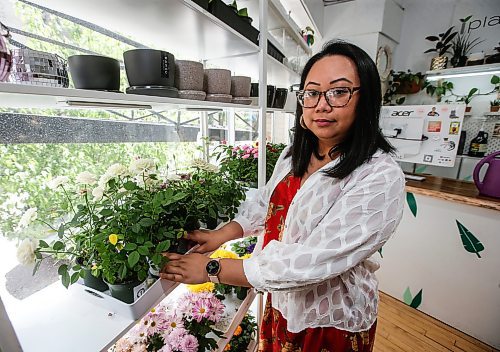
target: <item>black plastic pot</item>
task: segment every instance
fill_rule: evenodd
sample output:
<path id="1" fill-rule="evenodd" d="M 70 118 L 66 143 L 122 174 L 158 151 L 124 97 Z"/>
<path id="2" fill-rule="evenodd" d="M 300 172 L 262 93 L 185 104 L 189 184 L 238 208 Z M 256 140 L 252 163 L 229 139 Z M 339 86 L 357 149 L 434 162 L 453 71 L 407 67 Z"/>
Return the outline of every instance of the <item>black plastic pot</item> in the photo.
<path id="1" fill-rule="evenodd" d="M 267 49 L 267 53 L 272 57 L 278 61 L 282 63 L 284 62 L 285 55 L 280 52 L 269 40 L 268 42 Z"/>
<path id="2" fill-rule="evenodd" d="M 209 4 L 209 11 L 215 16 L 234 29 L 254 43 L 258 44 L 259 31 L 250 24 L 243 19 L 229 6 L 228 6 L 220 0 L 212 0 Z"/>
<path id="3" fill-rule="evenodd" d="M 250 97 L 258 97 L 259 95 L 259 83 L 251 83 L 251 86 Z"/>
<path id="4" fill-rule="evenodd" d="M 276 87 L 272 85 L 267 85 L 267 106 L 268 108 L 272 108 L 273 106 L 276 89 Z"/>
<path id="5" fill-rule="evenodd" d="M 93 276 L 91 270 L 89 269 L 84 269 L 84 276 L 83 278 L 85 287 L 86 286 L 92 288 L 101 292 L 107 291 L 108 287 L 108 286 L 101 277 L 97 277 Z"/>
<path id="6" fill-rule="evenodd" d="M 288 90 L 285 88 L 277 88 L 275 92 L 273 106 L 273 108 L 276 108 L 283 109 L 285 105 L 288 93 Z"/>
<path id="7" fill-rule="evenodd" d="M 192 0 L 193 2 L 197 4 L 201 7 L 206 10 L 208 10 L 209 4 L 209 0 Z"/>
<path id="8" fill-rule="evenodd" d="M 68 62 L 69 68 L 75 88 L 81 89 L 119 91 L 120 86 L 120 66 L 118 60 L 104 56 L 90 55 L 73 55 L 68 58 Z"/>
<path id="9" fill-rule="evenodd" d="M 170 53 L 163 51 L 151 49 L 136 49 L 124 52 L 125 69 L 130 86 L 161 86 L 174 87 L 175 69 L 175 57 Z"/>
<path id="10" fill-rule="evenodd" d="M 134 294 L 134 289 L 143 284 L 138 281 L 133 281 L 129 282 L 116 284 L 107 283 L 110 291 L 111 296 L 119 300 L 128 304 L 131 304 L 142 295 L 146 291 L 140 290 Z"/>

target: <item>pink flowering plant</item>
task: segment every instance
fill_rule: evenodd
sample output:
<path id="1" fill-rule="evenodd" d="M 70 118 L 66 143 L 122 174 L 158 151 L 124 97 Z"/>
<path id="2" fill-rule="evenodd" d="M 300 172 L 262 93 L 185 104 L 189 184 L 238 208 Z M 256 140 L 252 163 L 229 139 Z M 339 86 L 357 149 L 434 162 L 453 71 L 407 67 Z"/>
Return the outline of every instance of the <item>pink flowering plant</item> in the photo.
<path id="1" fill-rule="evenodd" d="M 258 160 L 259 156 L 257 144 L 253 145 L 240 145 L 234 146 L 222 144 L 217 148 L 221 149 L 214 154 L 218 162 L 220 162 L 221 171 L 226 171 L 236 180 L 245 182 L 249 185 L 256 185 L 258 178 Z M 285 144 L 280 144 L 266 143 L 266 180 L 269 180 L 271 176 L 279 156 L 285 147 Z"/>
<path id="2" fill-rule="evenodd" d="M 186 352 L 209 351 L 217 348 L 217 341 L 213 338 L 207 337 L 210 333 L 220 338 L 224 335 L 213 326 L 220 321 L 225 307 L 213 293 L 202 292 L 200 293 L 188 293 L 181 297 L 175 309 L 170 309 L 162 303 L 150 312 L 124 337 L 117 342 L 114 348 L 114 352 L 146 351 L 151 352 Z"/>

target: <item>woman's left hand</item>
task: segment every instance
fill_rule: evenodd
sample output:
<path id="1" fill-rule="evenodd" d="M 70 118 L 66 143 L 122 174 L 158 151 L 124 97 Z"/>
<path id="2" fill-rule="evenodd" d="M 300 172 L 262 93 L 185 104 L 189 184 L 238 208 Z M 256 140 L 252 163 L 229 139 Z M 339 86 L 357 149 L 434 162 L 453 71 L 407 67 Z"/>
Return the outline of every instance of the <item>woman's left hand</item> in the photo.
<path id="1" fill-rule="evenodd" d="M 207 272 L 206 271 L 206 265 L 211 259 L 202 254 L 195 253 L 183 255 L 172 253 L 164 253 L 162 254 L 170 260 L 162 269 L 160 273 L 160 278 L 187 284 L 200 284 L 209 281 Z"/>

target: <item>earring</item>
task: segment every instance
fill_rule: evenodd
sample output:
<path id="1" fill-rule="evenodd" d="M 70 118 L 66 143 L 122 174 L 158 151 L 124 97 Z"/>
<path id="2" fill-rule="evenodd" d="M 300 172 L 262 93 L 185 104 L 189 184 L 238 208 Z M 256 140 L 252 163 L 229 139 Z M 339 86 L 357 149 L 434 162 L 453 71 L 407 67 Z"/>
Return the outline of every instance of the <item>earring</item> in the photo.
<path id="1" fill-rule="evenodd" d="M 305 125 L 303 116 L 302 114 L 299 120 L 300 125 L 303 129 L 308 130 L 307 126 Z"/>

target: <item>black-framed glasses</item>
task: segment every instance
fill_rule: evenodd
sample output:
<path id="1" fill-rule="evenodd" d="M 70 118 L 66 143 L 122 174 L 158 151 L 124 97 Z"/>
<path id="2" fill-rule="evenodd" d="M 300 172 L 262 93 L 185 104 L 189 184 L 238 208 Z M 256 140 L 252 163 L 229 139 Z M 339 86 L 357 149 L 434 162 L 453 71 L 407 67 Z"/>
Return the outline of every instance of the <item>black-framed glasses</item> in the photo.
<path id="1" fill-rule="evenodd" d="M 323 91 L 309 90 L 305 90 L 297 91 L 297 97 L 299 102 L 302 107 L 307 108 L 315 108 L 318 104 L 322 95 L 324 95 L 326 101 L 330 107 L 335 108 L 341 108 L 347 105 L 351 99 L 353 94 L 361 88 L 359 87 L 336 87 Z"/>

